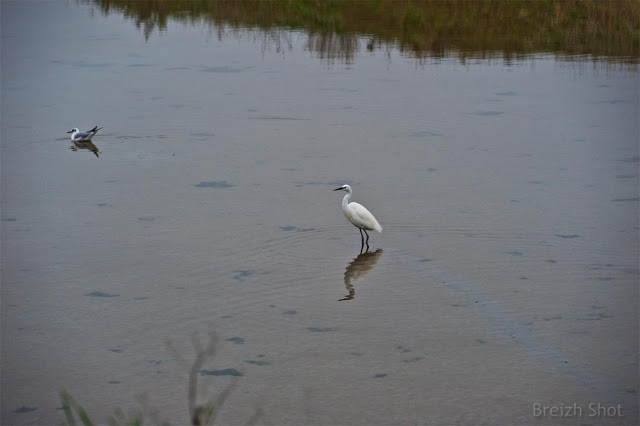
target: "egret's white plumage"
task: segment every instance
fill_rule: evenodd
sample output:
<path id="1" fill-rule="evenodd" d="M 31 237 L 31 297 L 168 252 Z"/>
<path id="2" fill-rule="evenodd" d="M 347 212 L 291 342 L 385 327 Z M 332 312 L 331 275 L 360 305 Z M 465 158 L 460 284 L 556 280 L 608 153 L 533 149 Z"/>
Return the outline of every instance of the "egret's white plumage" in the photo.
<path id="1" fill-rule="evenodd" d="M 84 132 L 80 132 L 78 128 L 74 128 L 67 133 L 71 133 L 71 142 L 84 142 L 91 141 L 92 137 L 102 128 L 96 126 L 92 129 Z"/>
<path id="2" fill-rule="evenodd" d="M 334 189 L 334 191 L 342 190 L 346 192 L 342 202 L 342 210 L 345 217 L 355 226 L 360 230 L 363 246 L 365 242 L 362 233 L 363 229 L 367 237 L 366 242 L 368 248 L 368 242 L 369 236 L 366 230 L 374 230 L 378 232 L 382 232 L 382 227 L 376 219 L 365 207 L 358 203 L 354 202 L 349 202 L 353 192 L 351 187 L 346 184 L 338 188 Z"/>

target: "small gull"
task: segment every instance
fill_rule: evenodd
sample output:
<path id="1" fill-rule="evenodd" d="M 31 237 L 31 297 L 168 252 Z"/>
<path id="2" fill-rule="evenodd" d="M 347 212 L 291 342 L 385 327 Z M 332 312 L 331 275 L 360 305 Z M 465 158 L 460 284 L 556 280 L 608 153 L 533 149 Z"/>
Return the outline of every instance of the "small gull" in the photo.
<path id="1" fill-rule="evenodd" d="M 78 128 L 74 128 L 70 131 L 66 133 L 71 133 L 71 142 L 86 142 L 91 141 L 92 137 L 102 128 L 95 126 L 94 128 L 88 131 L 82 132 L 79 131 Z"/>

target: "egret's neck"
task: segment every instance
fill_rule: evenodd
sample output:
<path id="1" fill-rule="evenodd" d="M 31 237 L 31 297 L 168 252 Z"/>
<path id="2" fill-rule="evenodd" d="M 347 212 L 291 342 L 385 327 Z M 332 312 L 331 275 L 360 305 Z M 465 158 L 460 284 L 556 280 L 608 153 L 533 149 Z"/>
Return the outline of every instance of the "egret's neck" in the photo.
<path id="1" fill-rule="evenodd" d="M 351 192 L 347 192 L 343 198 L 342 203 L 342 208 L 344 209 L 348 206 L 351 196 Z"/>

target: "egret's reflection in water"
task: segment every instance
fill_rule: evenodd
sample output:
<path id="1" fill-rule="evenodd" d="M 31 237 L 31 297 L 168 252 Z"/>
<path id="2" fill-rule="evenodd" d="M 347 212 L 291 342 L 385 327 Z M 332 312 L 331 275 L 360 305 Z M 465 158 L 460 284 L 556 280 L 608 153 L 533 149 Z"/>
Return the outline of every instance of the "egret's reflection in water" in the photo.
<path id="1" fill-rule="evenodd" d="M 348 293 L 345 297 L 339 300 L 341 301 L 354 299 L 355 295 L 355 289 L 351 281 L 358 281 L 365 277 L 378 261 L 383 251 L 382 249 L 378 249 L 373 252 L 367 252 L 359 254 L 347 267 L 344 274 L 344 283 Z"/>
<path id="2" fill-rule="evenodd" d="M 74 141 L 72 146 L 68 148 L 75 152 L 79 150 L 88 150 L 94 153 L 96 157 L 100 157 L 99 156 L 100 151 L 99 151 L 97 146 L 95 145 L 90 141 Z"/>

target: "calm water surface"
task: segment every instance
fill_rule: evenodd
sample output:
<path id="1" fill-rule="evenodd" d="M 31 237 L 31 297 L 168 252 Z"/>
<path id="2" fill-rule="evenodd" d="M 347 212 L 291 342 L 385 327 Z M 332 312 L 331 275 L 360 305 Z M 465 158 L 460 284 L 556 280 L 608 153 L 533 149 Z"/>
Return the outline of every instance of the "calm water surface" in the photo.
<path id="1" fill-rule="evenodd" d="M 518 61 L 441 59 L 417 61 L 393 49 L 366 51 L 364 39 L 351 64 L 327 62 L 308 50 L 303 32 L 284 33 L 288 43 L 282 50 L 252 31 L 221 35 L 206 24 L 186 25 L 169 21 L 166 31 L 148 37 L 117 12 L 105 16 L 86 5 L 62 2 L 2 2 L 2 424 L 57 424 L 62 417 L 58 392 L 67 388 L 98 423 L 118 406 L 127 411 L 143 405 L 160 420 L 187 423 L 187 378 L 194 334 L 204 343 L 210 330 L 218 334 L 218 353 L 202 369 L 239 371 L 242 375 L 217 417 L 220 424 L 243 424 L 256 412 L 260 424 L 596 424 L 636 424 L 638 419 L 638 322 L 639 80 L 637 70 L 582 58 L 564 62 L 542 53 Z M 342 194 L 330 191 L 345 182 L 354 188 L 354 199 L 370 208 L 385 229 L 371 234 L 369 254 L 360 255 L 360 236 L 339 211 Z M 575 404 L 583 407 L 582 418 L 534 417 L 533 405 Z M 71 149 L 66 130 L 104 126 L 93 141 L 99 150 Z M 200 376 L 202 402 L 225 387 L 232 378 Z M 589 418 L 588 403 L 622 407 L 623 417 Z"/>

